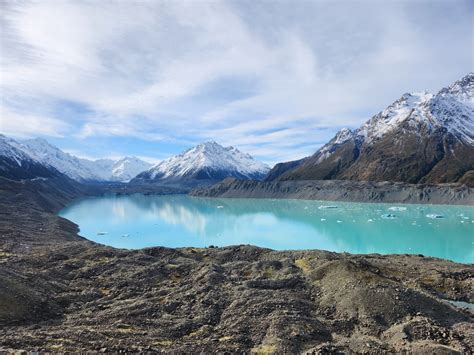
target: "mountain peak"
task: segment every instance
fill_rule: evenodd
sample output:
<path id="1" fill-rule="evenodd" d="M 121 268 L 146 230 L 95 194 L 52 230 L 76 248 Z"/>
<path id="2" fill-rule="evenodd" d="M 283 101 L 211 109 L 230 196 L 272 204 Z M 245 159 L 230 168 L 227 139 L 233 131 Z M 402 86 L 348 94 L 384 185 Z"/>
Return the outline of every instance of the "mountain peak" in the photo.
<path id="1" fill-rule="evenodd" d="M 341 144 L 345 142 L 354 136 L 354 131 L 346 127 L 344 127 L 338 131 L 333 139 L 333 143 L 336 144 Z"/>
<path id="2" fill-rule="evenodd" d="M 269 170 L 268 166 L 255 160 L 248 154 L 243 153 L 233 147 L 224 147 L 214 141 L 209 141 L 197 145 L 187 150 L 180 154 L 167 159 L 159 163 L 146 172 L 140 174 L 137 178 L 145 180 L 171 180 L 184 179 L 207 180 L 220 180 L 225 177 L 232 176 L 246 179 L 257 178 L 262 178 Z"/>
<path id="3" fill-rule="evenodd" d="M 440 90 L 438 94 L 442 96 L 450 95 L 454 96 L 458 99 L 464 101 L 471 101 L 471 105 L 474 98 L 474 72 L 470 72 L 465 76 L 455 82 L 449 86 Z"/>
<path id="4" fill-rule="evenodd" d="M 224 147 L 219 144 L 215 141 L 207 141 L 199 144 L 193 148 L 190 149 L 194 149 L 206 151 L 210 151 L 221 150 L 225 149 Z"/>
<path id="5" fill-rule="evenodd" d="M 113 180 L 122 181 L 129 181 L 133 178 L 139 173 L 151 168 L 153 165 L 134 156 L 126 156 L 114 162 L 112 168 L 112 172 Z"/>

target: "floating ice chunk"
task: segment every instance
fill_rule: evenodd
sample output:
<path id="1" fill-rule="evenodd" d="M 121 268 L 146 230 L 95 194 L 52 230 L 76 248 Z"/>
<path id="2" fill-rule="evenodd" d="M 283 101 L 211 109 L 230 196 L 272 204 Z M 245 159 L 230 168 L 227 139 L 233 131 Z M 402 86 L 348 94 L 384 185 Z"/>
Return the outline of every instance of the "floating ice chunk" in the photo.
<path id="1" fill-rule="evenodd" d="M 307 210 L 308 208 L 308 206 L 305 206 L 304 209 Z"/>
<path id="2" fill-rule="evenodd" d="M 337 220 L 337 223 L 342 223 L 342 221 L 341 220 Z"/>
<path id="3" fill-rule="evenodd" d="M 322 209 L 333 209 L 338 208 L 338 206 L 332 205 L 322 205 L 317 208 Z"/>
<path id="4" fill-rule="evenodd" d="M 426 217 L 432 219 L 440 219 L 445 217 L 443 215 L 433 214 L 427 214 Z"/>
<path id="5" fill-rule="evenodd" d="M 221 209 L 225 207 L 221 205 L 220 205 L 216 207 L 219 209 Z"/>
<path id="6" fill-rule="evenodd" d="M 367 223 L 368 222 L 373 222 L 373 219 L 368 219 Z"/>
<path id="7" fill-rule="evenodd" d="M 98 237 L 99 236 L 102 235 L 106 235 L 109 233 L 107 232 L 97 232 Z"/>
<path id="8" fill-rule="evenodd" d="M 407 209 L 406 207 L 392 206 L 393 207 L 389 207 L 388 210 L 395 211 L 406 211 Z"/>
<path id="9" fill-rule="evenodd" d="M 325 218 L 321 218 L 321 221 L 326 221 L 326 219 Z"/>
<path id="10" fill-rule="evenodd" d="M 128 234 L 124 234 L 120 237 L 130 237 L 130 235 Z"/>
<path id="11" fill-rule="evenodd" d="M 384 219 L 396 219 L 397 217 L 396 215 L 392 214 L 384 214 L 380 216 Z"/>

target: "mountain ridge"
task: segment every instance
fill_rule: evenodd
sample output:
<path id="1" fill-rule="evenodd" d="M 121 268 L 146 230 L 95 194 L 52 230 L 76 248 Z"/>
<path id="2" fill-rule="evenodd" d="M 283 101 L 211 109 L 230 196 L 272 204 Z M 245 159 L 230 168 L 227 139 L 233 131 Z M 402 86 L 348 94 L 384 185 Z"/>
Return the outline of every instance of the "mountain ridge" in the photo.
<path id="1" fill-rule="evenodd" d="M 335 137 L 309 157 L 303 159 L 294 167 L 280 174 L 270 171 L 266 181 L 282 180 L 320 180 L 333 179 L 371 181 L 396 181 L 412 183 L 429 183 L 462 182 L 473 183 L 474 157 L 474 73 L 470 73 L 446 88 L 441 89 L 437 94 L 422 93 L 406 93 L 355 130 L 345 128 L 339 131 Z"/>
<path id="2" fill-rule="evenodd" d="M 17 170 L 23 166 L 19 163 L 23 161 L 28 161 L 35 166 L 35 171 L 41 175 L 35 176 L 26 172 L 23 174 L 32 178 L 37 177 L 42 177 L 48 175 L 46 171 L 52 169 L 57 172 L 65 175 L 72 179 L 80 182 L 97 181 L 127 182 L 140 172 L 152 166 L 153 165 L 135 157 L 125 157 L 117 160 L 107 159 L 87 160 L 89 159 L 79 158 L 69 153 L 63 151 L 42 138 L 35 138 L 22 141 L 18 141 L 0 134 L 2 146 L 0 153 L 1 162 L 0 167 L 4 176 L 17 176 L 24 175 Z M 16 171 L 13 175 L 6 172 L 12 169 Z M 16 160 L 13 157 L 21 157 L 22 157 Z"/>

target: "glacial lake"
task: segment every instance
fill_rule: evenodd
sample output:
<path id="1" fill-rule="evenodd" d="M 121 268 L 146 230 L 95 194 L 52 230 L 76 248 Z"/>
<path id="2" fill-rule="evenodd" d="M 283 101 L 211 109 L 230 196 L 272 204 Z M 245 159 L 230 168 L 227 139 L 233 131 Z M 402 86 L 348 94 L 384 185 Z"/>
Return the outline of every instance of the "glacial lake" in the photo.
<path id="1" fill-rule="evenodd" d="M 119 248 L 135 249 L 154 246 L 179 247 L 199 247 L 250 244 L 277 250 L 300 249 L 319 249 L 340 252 L 393 254 L 420 254 L 448 259 L 464 263 L 474 263 L 474 206 L 380 204 L 295 200 L 249 199 L 214 199 L 191 197 L 183 195 L 149 196 L 137 194 L 129 196 L 110 196 L 86 199 L 75 202 L 61 211 L 59 215 L 79 225 L 81 235 L 93 241 Z"/>

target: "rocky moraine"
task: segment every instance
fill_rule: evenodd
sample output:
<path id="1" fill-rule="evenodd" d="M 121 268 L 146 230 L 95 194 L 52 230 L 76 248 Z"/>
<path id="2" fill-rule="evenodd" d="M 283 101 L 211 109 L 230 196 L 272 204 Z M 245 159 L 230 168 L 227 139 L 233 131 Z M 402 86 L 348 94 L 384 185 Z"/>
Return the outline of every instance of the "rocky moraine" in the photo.
<path id="1" fill-rule="evenodd" d="M 316 251 L 275 251 L 245 245 L 221 248 L 151 248 L 133 251 L 117 249 L 96 244 L 79 237 L 76 225 L 57 216 L 55 212 L 74 199 L 103 192 L 97 187 L 87 188 L 64 178 L 17 182 L 0 178 L 0 239 L 0 351 L 126 351 L 205 352 L 209 351 L 319 353 L 356 351 L 369 353 L 410 351 L 419 353 L 470 352 L 474 347 L 474 311 L 455 306 L 448 301 L 474 302 L 474 266 L 416 255 L 355 255 Z"/>

